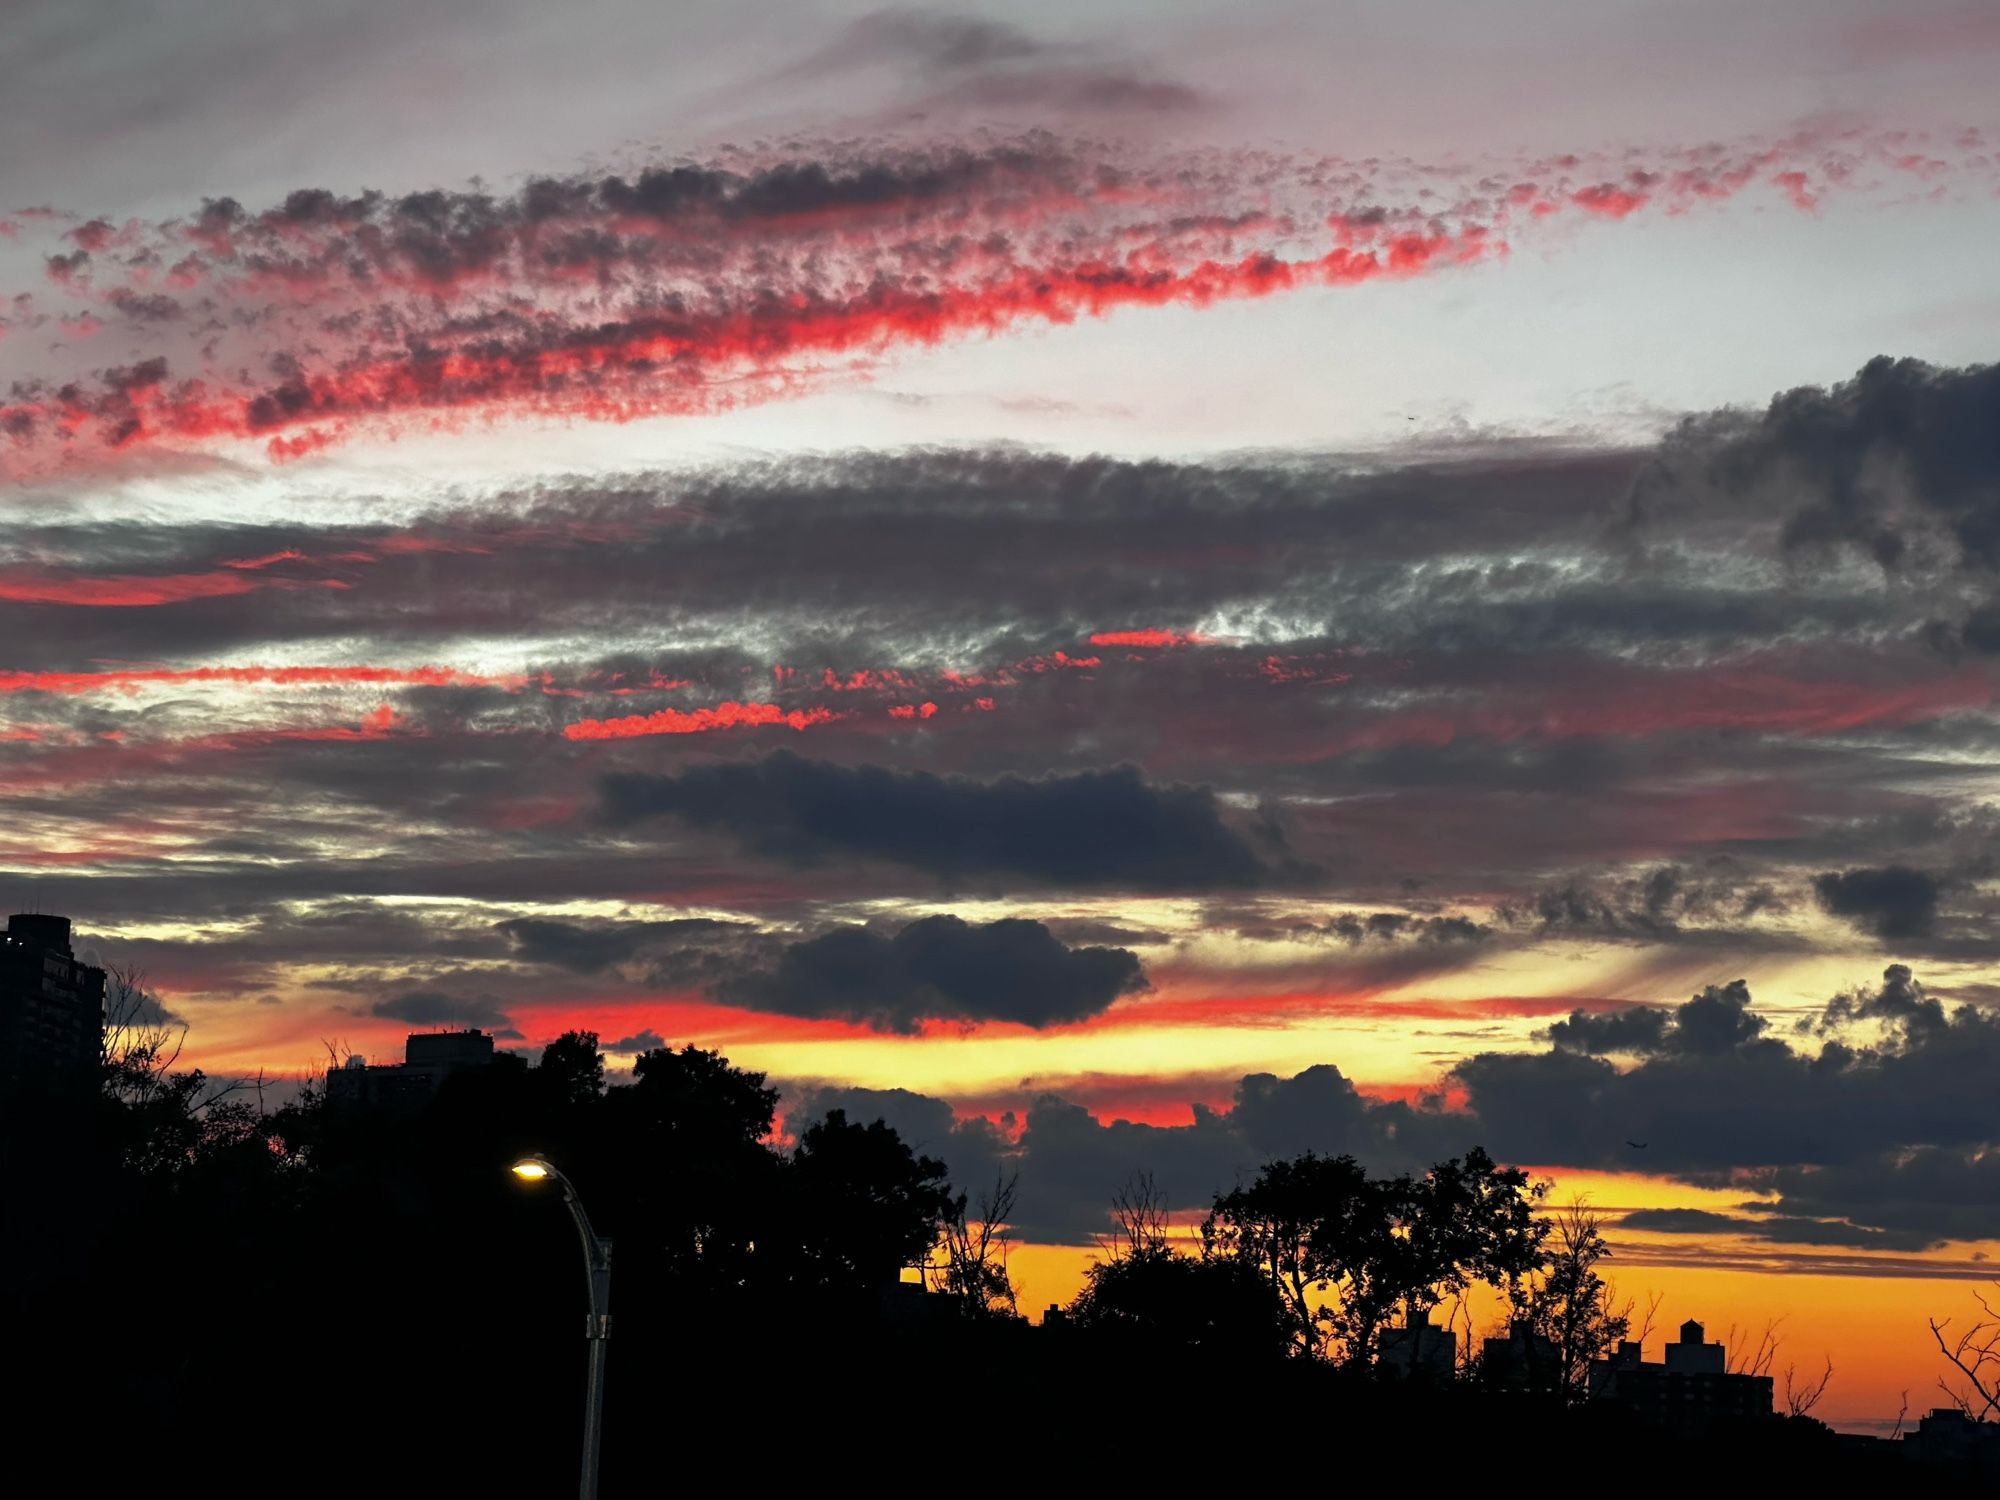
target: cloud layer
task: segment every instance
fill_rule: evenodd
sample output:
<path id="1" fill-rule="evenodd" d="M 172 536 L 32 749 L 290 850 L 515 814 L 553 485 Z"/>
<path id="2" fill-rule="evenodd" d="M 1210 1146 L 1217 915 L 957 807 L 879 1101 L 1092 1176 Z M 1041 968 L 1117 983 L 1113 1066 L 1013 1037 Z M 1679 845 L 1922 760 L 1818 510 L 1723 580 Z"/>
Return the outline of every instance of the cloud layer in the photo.
<path id="1" fill-rule="evenodd" d="M 672 776 L 617 773 L 603 783 L 606 817 L 622 823 L 668 814 L 696 828 L 721 830 L 754 851 L 798 863 L 857 858 L 890 861 L 946 879 L 1146 890 L 1203 890 L 1255 884 L 1267 873 L 1246 838 L 1227 827 L 1212 793 L 1203 788 L 1152 786 L 1134 766 L 1031 780 L 1009 775 L 990 782 L 865 766 L 845 769 L 779 751 L 756 763 L 731 762 L 695 767 Z"/>
<path id="2" fill-rule="evenodd" d="M 944 1102 L 909 1093 L 819 1087 L 796 1091 L 798 1121 L 837 1106 L 857 1118 L 883 1118 L 948 1158 L 961 1183 L 988 1181 L 995 1169 L 1020 1171 L 1025 1231 L 1058 1242 L 1085 1242 L 1107 1230 L 1109 1200 L 1136 1172 L 1151 1172 L 1174 1207 L 1199 1211 L 1211 1195 L 1250 1177 L 1265 1160 L 1306 1150 L 1353 1153 L 1380 1170 L 1413 1169 L 1482 1141 L 1508 1160 L 1672 1174 L 1692 1183 L 1735 1186 L 1746 1200 L 1740 1210 L 1640 1209 L 1621 1215 L 1616 1228 L 1629 1235 L 1722 1234 L 1775 1244 L 1906 1252 L 2000 1237 L 1993 1178 L 2000 1165 L 2000 1109 L 1985 1081 L 2000 1058 L 2000 1022 L 1970 1006 L 1951 1011 L 1925 996 L 1905 966 L 1891 966 L 1877 990 L 1836 1000 L 1827 1013 L 1839 1025 L 1886 1012 L 1899 1018 L 1889 1035 L 1868 1045 L 1840 1037 L 1815 1050 L 1770 1038 L 1743 981 L 1711 988 L 1677 1007 L 1575 1016 L 1553 1028 L 1553 1045 L 1541 1052 L 1477 1054 L 1460 1061 L 1452 1076 L 1467 1092 L 1458 1102 L 1439 1094 L 1413 1102 L 1367 1098 L 1332 1065 L 1290 1077 L 1244 1076 L 1222 1110 L 1195 1103 L 1186 1125 L 1105 1121 L 1054 1093 L 1035 1098 L 1020 1117 L 959 1119 Z M 1623 1052 L 1639 1060 L 1621 1069 L 1595 1053 Z"/>
<path id="3" fill-rule="evenodd" d="M 1150 152 L 1043 134 L 913 143 L 812 140 L 604 172 L 533 177 L 512 194 L 472 188 L 341 193 L 307 185 L 261 207 L 216 197 L 158 222 L 41 212 L 6 229 L 46 234 L 43 287 L 14 297 L 0 367 L 12 388 L 0 407 L 0 457 L 19 475 L 190 451 L 255 451 L 281 464 L 357 439 L 485 422 L 611 421 L 712 412 L 862 378 L 903 351 L 1136 308 L 1185 307 L 1435 274 L 1499 259 L 1574 222 L 1701 211 L 1752 192 L 1808 214 L 1830 193 L 1893 198 L 1893 189 L 1943 179 L 1990 188 L 1994 163 L 1976 132 L 1940 139 L 1850 130 L 1723 146 L 1482 161 L 1467 168 L 1240 151 Z M 1113 99 L 1140 113 L 1187 111 L 1201 102 L 1187 86 L 1112 68 L 1050 63 L 1034 39 L 1001 26 L 890 14 L 860 23 L 836 49 L 909 61 L 1011 106 L 1045 97 Z M 1979 462 L 1976 395 L 1934 430 L 1902 427 L 1896 378 L 1866 372 L 1839 414 L 1842 429 L 1919 452 L 1938 504 L 1972 550 L 1985 546 L 1956 469 Z M 1812 443 L 1824 415 L 1803 404 L 1738 437 L 1733 463 L 1753 474 L 1778 464 L 1831 479 Z M 1825 501 L 1793 518 L 1796 538 L 1866 536 L 1882 548 L 1900 544 L 1866 498 L 1835 483 Z M 106 364 L 88 353 L 101 333 L 132 356 Z"/>
<path id="4" fill-rule="evenodd" d="M 487 1023 L 533 1042 L 587 1024 L 628 1053 L 661 1038 L 804 1060 L 953 1041 L 985 1069 L 960 1088 L 888 1101 L 974 1166 L 1034 1163 L 1033 1232 L 1084 1237 L 1132 1164 L 1153 1164 L 1189 1203 L 1276 1152 L 1315 1146 L 1402 1166 L 1481 1142 L 1535 1164 L 1653 1172 L 1742 1191 L 1746 1207 L 1631 1226 L 1886 1255 L 1989 1233 L 1994 925 L 1992 553 L 1985 535 L 2000 464 L 1980 424 L 1993 372 L 1886 361 L 1754 411 L 1698 414 L 1649 447 L 1522 439 L 1180 464 L 978 450 L 822 456 L 439 495 L 393 515 L 25 511 L 0 556 L 0 737 L 7 868 L 149 973 L 163 998 L 252 1057 L 352 1029 L 388 1048 L 408 1026 Z M 545 223 L 645 221 L 732 235 L 856 233 L 855 214 L 906 225 L 966 196 L 1032 208 L 1065 158 L 999 147 L 815 174 L 780 163 L 560 183 L 499 201 L 302 200 L 271 215 L 217 209 L 209 284 L 292 285 L 254 252 L 305 257 L 295 280 L 337 303 L 399 276 L 456 318 L 480 281 L 480 215 L 497 216 L 495 263 L 515 277 L 534 192 L 554 196 Z M 1243 1059 L 1363 1022 L 1407 1048 L 1397 1090 L 1365 1092 L 1338 1068 L 1193 1067 L 1212 1037 Z M 1765 972 L 1826 960 L 1887 979 L 1804 1010 L 1749 998 Z M 1109 1070 L 1081 1079 L 1024 1075 L 1023 1050 L 1056 1035 Z M 77 276 L 161 227 L 73 237 Z M 428 213 L 439 242 L 399 244 L 391 227 Z M 864 1095 L 824 1082 L 799 1107 Z"/>

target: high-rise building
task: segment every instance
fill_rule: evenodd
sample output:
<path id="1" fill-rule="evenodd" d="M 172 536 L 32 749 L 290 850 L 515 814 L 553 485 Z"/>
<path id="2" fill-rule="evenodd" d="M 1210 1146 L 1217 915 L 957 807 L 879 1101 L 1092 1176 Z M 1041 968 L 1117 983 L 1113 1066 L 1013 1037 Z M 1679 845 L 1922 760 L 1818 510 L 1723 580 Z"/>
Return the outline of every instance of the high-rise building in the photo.
<path id="1" fill-rule="evenodd" d="M 71 944 L 71 921 L 65 917 L 43 914 L 10 915 L 5 934 L 0 936 L 0 1096 L 16 1097 L 29 1092 L 87 1090 L 93 1085 L 102 1039 L 105 972 L 75 959 Z"/>

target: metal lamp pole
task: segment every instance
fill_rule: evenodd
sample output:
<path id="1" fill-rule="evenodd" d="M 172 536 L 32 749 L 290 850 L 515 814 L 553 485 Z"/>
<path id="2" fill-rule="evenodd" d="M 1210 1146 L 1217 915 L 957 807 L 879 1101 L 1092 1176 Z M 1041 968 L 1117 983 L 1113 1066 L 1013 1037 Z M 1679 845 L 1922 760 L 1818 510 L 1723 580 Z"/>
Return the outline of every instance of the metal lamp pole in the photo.
<path id="1" fill-rule="evenodd" d="M 589 1369 L 579 1492 L 580 1500 L 597 1500 L 603 1409 L 603 1387 L 610 1326 L 609 1306 L 611 1241 L 597 1235 L 569 1178 L 542 1156 L 532 1156 L 515 1163 L 510 1171 L 526 1182 L 552 1181 L 559 1187 L 579 1234 L 585 1257 L 589 1296 L 586 1335 L 589 1346 Z"/>

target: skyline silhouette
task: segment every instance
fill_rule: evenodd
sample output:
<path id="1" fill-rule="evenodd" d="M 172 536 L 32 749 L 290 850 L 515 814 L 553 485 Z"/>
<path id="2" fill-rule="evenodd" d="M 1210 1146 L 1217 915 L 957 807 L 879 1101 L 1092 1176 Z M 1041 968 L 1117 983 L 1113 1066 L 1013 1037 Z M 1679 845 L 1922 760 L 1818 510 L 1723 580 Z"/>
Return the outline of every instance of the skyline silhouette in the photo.
<path id="1" fill-rule="evenodd" d="M 884 1116 L 810 1095 L 800 1103 L 713 1051 L 650 1047 L 623 1080 L 609 1073 L 594 1033 L 565 1033 L 531 1063 L 478 1029 L 411 1032 L 397 1063 L 341 1055 L 301 1087 L 267 1089 L 181 1067 L 186 1030 L 130 975 L 77 962 L 68 917 L 16 914 L 7 927 L 0 998 L 1 1099 L 15 1168 L 32 1138 L 77 1181 L 75 1240 L 185 1233 L 184 1214 L 210 1218 L 200 1233 L 283 1239 L 360 1188 L 364 1197 L 336 1211 L 357 1246 L 390 1227 L 367 1197 L 396 1177 L 409 1144 L 429 1140 L 436 1177 L 405 1202 L 454 1234 L 452 1197 L 487 1168 L 573 1185 L 537 1143 L 549 1142 L 592 1189 L 639 1276 L 637 1325 L 689 1315 L 689 1295 L 712 1303 L 700 1324 L 711 1341 L 748 1338 L 747 1309 L 785 1287 L 892 1362 L 909 1330 L 1029 1324 L 1012 1258 L 1037 1185 L 1025 1139 L 995 1158 L 989 1180 L 912 1149 Z M 1300 1361 L 1401 1390 L 1408 1409 L 1455 1390 L 1475 1400 L 1538 1400 L 1544 1421 L 1585 1409 L 1700 1441 L 1728 1442 L 1773 1462 L 1814 1441 L 1814 1461 L 1833 1462 L 1832 1434 L 1814 1418 L 1837 1374 L 1830 1353 L 1816 1373 L 1787 1358 L 1780 1318 L 1715 1342 L 1690 1318 L 1655 1362 L 1644 1357 L 1665 1299 L 1620 1293 L 1607 1219 L 1582 1198 L 1552 1202 L 1553 1181 L 1498 1164 L 1479 1148 L 1385 1179 L 1344 1153 L 1265 1160 L 1209 1191 L 1199 1220 L 1142 1164 L 1106 1195 L 1080 1291 L 1037 1319 L 1043 1334 L 1087 1341 L 1048 1345 L 1039 1359 L 1096 1358 L 1120 1349 L 1274 1366 Z M 1977 1471 L 2000 1462 L 2000 1324 L 1984 1296 L 1974 1312 L 1926 1318 L 1946 1405 L 1912 1419 L 1907 1391 L 1890 1434 L 1847 1439 L 1845 1453 Z M 611 1247 L 575 1209 L 587 1243 L 597 1244 L 591 1307 L 603 1305 Z M 592 1431 L 597 1431 L 605 1347 L 593 1342 Z M 32 1267 L 16 1288 L 38 1301 Z M 594 1340 L 612 1326 L 593 1311 Z"/>
<path id="2" fill-rule="evenodd" d="M 6 1284 L 26 1357 L 94 1377 L 96 1397 L 141 1441 L 236 1439 L 257 1454 L 289 1443 L 267 1400 L 336 1424 L 419 1408 L 443 1431 L 498 1405 L 540 1412 L 533 1436 L 440 1460 L 413 1446 L 400 1461 L 413 1484 L 505 1463 L 511 1485 L 547 1488 L 579 1452 L 555 1413 L 574 1405 L 578 1360 L 560 1358 L 559 1328 L 575 1329 L 575 1247 L 531 1185 L 553 1178 L 591 1257 L 584 1493 L 632 1488 L 652 1456 L 651 1402 L 701 1409 L 745 1437 L 772 1409 L 730 1394 L 721 1371 L 764 1369 L 772 1343 L 803 1338 L 877 1381 L 908 1379 L 940 1358 L 1074 1392 L 1099 1385 L 1105 1425 L 1066 1439 L 1080 1463 L 1110 1462 L 1124 1438 L 1111 1410 L 1164 1403 L 1143 1381 L 1117 1397 L 1100 1389 L 1105 1369 L 1166 1361 L 1195 1380 L 1267 1389 L 1258 1404 L 1315 1408 L 1326 1433 L 1430 1425 L 1519 1430 L 1607 1454 L 1667 1440 L 1758 1474 L 1988 1474 L 2000 1467 L 1989 1318 L 1958 1344 L 1956 1399 L 1877 1437 L 1841 1435 L 1811 1417 L 1835 1374 L 1773 1376 L 1779 1345 L 1770 1327 L 1753 1348 L 1711 1341 L 1697 1319 L 1656 1336 L 1660 1301 L 1623 1298 L 1608 1277 L 1618 1253 L 1587 1204 L 1550 1205 L 1550 1184 L 1473 1151 L 1415 1172 L 1380 1178 L 1346 1155 L 1278 1158 L 1212 1199 L 1193 1236 L 1179 1232 L 1159 1184 L 1137 1172 L 1108 1197 L 1106 1224 L 1081 1293 L 1029 1323 L 1010 1261 L 1018 1176 L 973 1197 L 883 1122 L 826 1112 L 778 1122 L 779 1091 L 715 1053 L 662 1047 L 643 1053 L 629 1083 L 613 1084 L 589 1033 L 558 1037 L 532 1066 L 477 1032 L 411 1034 L 405 1064 L 337 1067 L 278 1107 L 179 1067 L 174 1031 L 115 991 L 100 1064 L 81 1078 L 48 1068 L 1 1096 L 7 1171 L 40 1170 L 66 1227 L 61 1241 L 10 1240 Z M 422 1366 L 384 1362 L 391 1326 L 353 1315 L 317 1322 L 310 1353 L 261 1395 L 231 1385 L 242 1338 L 318 1298 L 360 1310 L 382 1296 L 409 1301 L 436 1337 Z M 106 1360 L 133 1323 L 117 1296 L 70 1308 L 63 1293 L 101 1282 L 131 1245 L 145 1245 L 188 1333 L 165 1352 Z M 817 1390 L 784 1420 L 809 1431 L 854 1420 L 848 1399 Z M 454 1267 L 445 1286 L 409 1290 L 411 1263 Z M 932 1462 L 922 1441 L 881 1468 Z"/>
<path id="3" fill-rule="evenodd" d="M 334 1319 L 349 1274 L 379 1319 L 398 1303 L 390 1268 L 329 1262 L 294 1232 L 349 1204 L 356 1256 L 393 1222 L 457 1255 L 515 1212 L 450 1161 L 460 1095 L 498 1089 L 531 1120 L 564 1066 L 603 1095 L 569 1120 L 646 1129 L 644 1069 L 699 1055 L 774 1090 L 767 1128 L 723 1157 L 783 1197 L 815 1181 L 790 1155 L 826 1119 L 888 1130 L 967 1212 L 931 1215 L 924 1302 L 1003 1298 L 985 1258 L 1001 1229 L 1024 1329 L 975 1335 L 1026 1382 L 1112 1337 L 1084 1326 L 1120 1194 L 1150 1183 L 1173 1257 L 1129 1274 L 1189 1296 L 1165 1324 L 1259 1326 L 1242 1285 L 1200 1268 L 1204 1225 L 1280 1163 L 1349 1161 L 1394 1239 L 1443 1163 L 1525 1171 L 1550 1242 L 1605 1243 L 1618 1300 L 1666 1320 L 1612 1384 L 1667 1400 L 1661 1337 L 1695 1319 L 1735 1374 L 1816 1393 L 1812 1417 L 1857 1437 L 1911 1430 L 1954 1357 L 1983 1372 L 2000 1215 L 2000 330 L 1989 248 L 2000 241 L 1999 25 L 1961 0 L 1691 0 L 1184 4 L 573 0 L 559 20 L 524 0 L 203 0 L 138 14 L 105 0 L 18 0 L 0 27 L 0 595 L 0 904 L 3 1086 L 29 1095 L 96 1070 L 89 993 L 160 1050 L 93 1104 L 57 1089 L 23 1147 L 91 1116 L 141 1162 L 218 1151 L 189 1181 L 95 1158 L 80 1221 L 191 1236 L 175 1271 L 245 1346 Z M 1351 1328 L 1290 1311 L 1298 1399 L 1358 1369 L 1547 1365 L 1483 1271 L 1380 1308 L 1343 1272 Z M 625 1254 L 627 1157 L 598 1139 L 509 1139 L 568 1176 Z M 272 1310 L 262 1325 L 224 1280 L 246 1249 L 179 1218 L 196 1203 L 320 1278 L 253 1277 Z M 367 1139 L 330 1184 L 283 1133 L 346 1112 Z M 483 1270 L 447 1321 L 497 1361 L 509 1293 Z M 777 1297 L 834 1275 L 795 1223 Z M 144 1399 L 219 1408 L 213 1386 L 162 1379 Z M 1594 1362 L 1556 1339 L 1570 1395 Z M 923 1394 L 886 1343 L 882 1379 Z M 381 1411 L 413 1415 L 415 1372 Z"/>

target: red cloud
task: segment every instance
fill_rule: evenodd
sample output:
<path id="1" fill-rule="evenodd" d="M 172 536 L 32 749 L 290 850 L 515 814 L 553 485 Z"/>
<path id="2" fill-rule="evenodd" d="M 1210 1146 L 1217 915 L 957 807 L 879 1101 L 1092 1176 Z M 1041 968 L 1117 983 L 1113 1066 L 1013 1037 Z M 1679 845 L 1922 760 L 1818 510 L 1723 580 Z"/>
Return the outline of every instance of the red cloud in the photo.
<path id="1" fill-rule="evenodd" d="M 539 179 L 510 197 L 443 191 L 412 200 L 303 191 L 258 214 L 222 199 L 190 219 L 118 229 L 132 253 L 71 264 L 74 293 L 149 356 L 118 370 L 53 369 L 20 382 L 0 421 L 16 462 L 31 471 L 122 450 L 258 442 L 274 462 L 289 461 L 372 431 L 452 427 L 484 419 L 625 421 L 768 401 L 862 374 L 901 350 L 1144 307 L 1192 307 L 1434 272 L 1506 256 L 1518 237 L 1565 213 L 1622 219 L 1649 204 L 1676 213 L 1766 184 L 1804 208 L 1833 185 L 1862 191 L 1879 175 L 1863 167 L 1992 175 L 1993 161 L 1962 140 L 1802 135 L 1781 144 L 1662 151 L 1640 166 L 1627 156 L 1565 156 L 1460 169 L 1210 153 L 1153 160 L 1047 140 L 923 150 L 845 145 L 756 166 L 685 164 L 628 178 Z M 225 336 L 199 336 L 184 320 L 150 315 L 160 264 L 234 318 Z M 294 372 L 271 385 L 241 375 L 276 364 Z M 379 339 L 385 320 L 404 331 L 399 345 Z"/>
<path id="2" fill-rule="evenodd" d="M 249 593 L 262 588 L 316 586 L 308 582 L 282 579 L 260 580 L 249 578 L 240 570 L 178 575 L 82 577 L 57 575 L 19 569 L 0 572 L 0 601 L 116 608 L 156 606 Z M 333 580 L 319 580 L 316 587 L 344 587 Z"/>
<path id="3" fill-rule="evenodd" d="M 1469 736 L 1507 741 L 1607 737 L 1639 737 L 1697 728 L 1827 735 L 1875 725 L 1920 722 L 1993 702 L 1996 686 L 1986 674 L 1972 671 L 1890 686 L 1834 680 L 1801 680 L 1770 669 L 1743 669 L 1615 674 L 1580 691 L 1516 695 L 1511 702 L 1460 709 L 1424 708 L 1390 714 L 1347 731 L 1317 748 L 1320 753 L 1346 753 L 1414 744 L 1441 746 Z"/>
<path id="4" fill-rule="evenodd" d="M 842 717 L 831 710 L 822 708 L 786 710 L 775 704 L 725 702 L 712 707 L 684 711 L 669 709 L 645 715 L 635 715 L 612 719 L 586 719 L 564 726 L 564 737 L 573 740 L 598 740 L 699 733 L 733 728 L 782 725 L 798 731 Z"/>
<path id="5" fill-rule="evenodd" d="M 521 675 L 486 675 L 439 667 L 392 668 L 367 666 L 316 666 L 282 667 L 251 666 L 178 669 L 116 669 L 94 672 L 0 672 L 0 693 L 38 692 L 71 695 L 103 691 L 134 692 L 145 686 L 193 685 L 206 684 L 304 686 L 355 685 L 460 686 L 500 686 L 516 692 L 526 686 L 527 678 Z"/>
<path id="6" fill-rule="evenodd" d="M 307 554 L 295 548 L 287 548 L 272 553 L 250 558 L 223 560 L 220 565 L 225 568 L 247 571 L 257 570 L 287 562 L 303 562 L 308 560 Z"/>
<path id="7" fill-rule="evenodd" d="M 1571 195 L 1571 201 L 1588 212 L 1604 217 L 1623 219 L 1645 206 L 1649 200 L 1646 195 L 1630 191 L 1611 184 L 1600 184 L 1580 189 Z"/>

